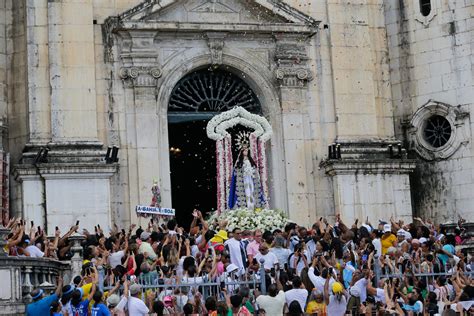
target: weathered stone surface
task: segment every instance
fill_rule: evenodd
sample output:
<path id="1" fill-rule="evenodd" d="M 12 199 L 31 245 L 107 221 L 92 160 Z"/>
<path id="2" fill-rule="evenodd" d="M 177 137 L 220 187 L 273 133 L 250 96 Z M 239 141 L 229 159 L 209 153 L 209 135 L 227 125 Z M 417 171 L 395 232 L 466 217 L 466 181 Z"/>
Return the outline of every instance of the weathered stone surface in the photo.
<path id="1" fill-rule="evenodd" d="M 473 124 L 463 124 L 463 141 L 448 157 L 426 163 L 422 156 L 410 151 L 409 157 L 419 161 L 411 187 L 408 181 L 413 162 L 396 164 L 387 156 L 388 146 L 410 145 L 403 128 L 429 99 L 456 107 L 468 115 L 473 107 L 471 5 L 466 1 L 432 1 L 432 12 L 426 17 L 421 16 L 416 0 L 393 1 L 369 0 L 350 1 L 268 0 L 169 0 L 165 1 L 117 0 L 52 1 L 40 0 L 0 0 L 0 115 L 8 125 L 8 145 L 14 165 L 18 164 L 19 182 L 12 182 L 12 204 L 15 212 L 32 217 L 41 209 L 41 186 L 32 163 L 38 148 L 50 146 L 51 163 L 58 164 L 56 177 L 63 172 L 65 178 L 47 180 L 48 213 L 55 212 L 66 226 L 81 210 L 67 207 L 67 201 L 48 188 L 73 188 L 77 178 L 81 197 L 100 192 L 106 200 L 92 199 L 81 207 L 109 220 L 125 223 L 136 220 L 132 211 L 134 205 L 149 202 L 152 179 L 160 179 L 164 205 L 171 204 L 171 183 L 168 152 L 167 107 L 172 89 L 181 78 L 193 70 L 211 65 L 232 71 L 242 77 L 260 98 L 264 114 L 273 126 L 274 136 L 268 149 L 271 205 L 288 211 L 292 219 L 308 223 L 322 215 L 331 216 L 339 210 L 347 220 L 367 215 L 382 216 L 378 210 L 387 209 L 407 219 L 412 212 L 452 221 L 457 212 L 473 220 L 469 207 L 473 200 L 474 177 L 470 175 L 474 153 L 471 142 Z M 101 176 L 103 144 L 120 146 L 120 169 L 109 180 Z M 320 162 L 328 158 L 328 146 L 334 142 L 345 144 L 339 165 L 347 169 L 347 174 L 319 169 Z M 95 171 L 63 169 L 68 164 L 93 163 Z M 88 182 L 80 176 L 82 172 L 92 180 Z M 412 128 L 423 129 L 422 121 Z M 362 159 L 356 165 L 352 159 Z"/>

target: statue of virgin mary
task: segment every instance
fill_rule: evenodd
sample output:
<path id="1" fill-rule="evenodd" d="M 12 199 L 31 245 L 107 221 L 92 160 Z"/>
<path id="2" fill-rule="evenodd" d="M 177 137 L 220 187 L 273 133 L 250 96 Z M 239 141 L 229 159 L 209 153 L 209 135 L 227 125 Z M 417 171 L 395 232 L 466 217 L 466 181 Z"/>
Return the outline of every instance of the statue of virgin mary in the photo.
<path id="1" fill-rule="evenodd" d="M 242 140 L 238 142 L 239 152 L 233 171 L 229 191 L 228 205 L 229 209 L 242 208 L 253 210 L 257 208 L 264 208 L 266 204 L 266 198 L 260 180 L 258 169 L 254 161 L 249 153 L 249 144 L 248 140 Z"/>

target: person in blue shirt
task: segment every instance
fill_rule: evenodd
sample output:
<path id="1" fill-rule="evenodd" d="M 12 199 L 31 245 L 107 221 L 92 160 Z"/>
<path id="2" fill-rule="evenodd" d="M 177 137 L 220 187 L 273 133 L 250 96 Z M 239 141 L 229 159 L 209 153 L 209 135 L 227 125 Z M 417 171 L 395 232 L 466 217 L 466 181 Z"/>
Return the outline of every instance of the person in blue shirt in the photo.
<path id="1" fill-rule="evenodd" d="M 95 294 L 98 281 L 98 274 L 97 270 L 94 266 L 92 275 L 93 279 L 91 291 L 88 297 L 83 300 L 83 289 L 81 288 L 74 290 L 71 297 L 70 306 L 68 313 L 69 316 L 89 316 L 88 306 L 89 307 L 90 300 Z"/>
<path id="2" fill-rule="evenodd" d="M 110 313 L 106 305 L 102 302 L 103 294 L 100 290 L 97 290 L 93 296 L 94 304 L 91 310 L 91 316 L 110 316 Z"/>
<path id="3" fill-rule="evenodd" d="M 40 289 L 36 289 L 31 292 L 31 296 L 33 300 L 33 302 L 29 304 L 26 308 L 26 316 L 46 315 L 50 315 L 50 310 L 52 302 L 58 301 L 61 294 L 63 281 L 61 277 L 57 277 L 57 284 L 55 293 L 49 296 L 44 297 L 44 290 Z"/>
<path id="4" fill-rule="evenodd" d="M 443 237 L 441 241 L 443 245 L 442 248 L 437 251 L 438 253 L 438 257 L 445 267 L 447 263 L 450 257 L 451 259 L 455 253 L 455 249 L 454 245 L 455 243 L 455 239 L 454 235 L 448 235 Z"/>

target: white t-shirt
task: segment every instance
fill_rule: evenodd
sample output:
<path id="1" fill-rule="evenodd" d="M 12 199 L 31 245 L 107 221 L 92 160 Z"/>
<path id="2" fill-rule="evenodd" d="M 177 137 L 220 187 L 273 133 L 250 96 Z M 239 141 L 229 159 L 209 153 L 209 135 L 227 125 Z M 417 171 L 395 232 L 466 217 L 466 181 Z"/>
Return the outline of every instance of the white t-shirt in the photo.
<path id="1" fill-rule="evenodd" d="M 269 252 L 265 255 L 260 254 L 262 253 L 258 253 L 255 257 L 255 258 L 259 264 L 260 263 L 260 259 L 264 258 L 264 267 L 266 270 L 270 270 L 272 268 L 277 264 L 278 264 L 278 258 L 273 253 Z"/>
<path id="2" fill-rule="evenodd" d="M 308 271 L 308 275 L 310 279 L 313 284 L 314 288 L 319 292 L 317 293 L 323 294 L 324 292 L 324 286 L 326 281 L 327 280 L 320 276 L 316 276 L 314 273 L 314 267 L 310 267 Z M 332 285 L 336 282 L 332 276 L 331 279 L 329 281 L 329 289 L 332 289 Z"/>
<path id="3" fill-rule="evenodd" d="M 112 269 L 121 264 L 121 260 L 122 258 L 125 254 L 123 250 L 115 252 L 111 254 L 110 253 L 109 259 L 109 263 Z"/>
<path id="4" fill-rule="evenodd" d="M 373 240 L 372 243 L 376 251 L 376 255 L 378 256 L 382 256 L 382 246 L 380 238 L 377 238 Z"/>
<path id="5" fill-rule="evenodd" d="M 307 298 L 308 296 L 308 291 L 305 289 L 300 289 L 292 289 L 286 292 L 285 291 L 285 296 L 286 302 L 288 306 L 295 300 L 300 304 L 302 312 L 303 311 L 305 311 L 305 307 Z"/>
<path id="6" fill-rule="evenodd" d="M 139 316 L 143 316 L 148 315 L 149 311 L 148 307 L 146 305 L 142 300 L 135 297 L 130 296 L 128 299 L 128 305 L 127 303 L 129 314 L 130 315 Z"/>
<path id="7" fill-rule="evenodd" d="M 367 297 L 367 292 L 366 287 L 367 289 L 368 280 L 364 278 L 360 279 L 351 287 L 350 292 L 351 294 L 360 298 L 361 303 L 365 302 Z M 354 294 L 357 293 L 358 293 L 358 295 Z"/>
<path id="8" fill-rule="evenodd" d="M 268 295 L 261 295 L 257 297 L 256 301 L 258 305 L 259 309 L 264 309 L 266 313 L 266 315 L 278 316 L 282 316 L 283 314 L 283 310 L 285 303 L 285 294 L 281 289 L 277 295 L 278 296 L 272 297 Z"/>
<path id="9" fill-rule="evenodd" d="M 39 248 L 34 245 L 29 245 L 31 246 L 27 246 L 25 250 L 29 252 L 31 258 L 32 257 L 37 257 L 39 258 L 44 256 L 44 254 Z"/>
<path id="10" fill-rule="evenodd" d="M 343 294 L 340 301 L 338 301 L 335 295 L 331 295 L 329 298 L 329 303 L 327 307 L 327 315 L 336 316 L 344 316 L 346 311 L 347 305 L 347 301 L 345 296 Z"/>
<path id="11" fill-rule="evenodd" d="M 375 301 L 378 302 L 380 302 L 385 305 L 386 303 L 385 294 L 383 289 L 377 288 L 376 291 Z"/>
<path id="12" fill-rule="evenodd" d="M 291 251 L 287 248 L 281 248 L 275 247 L 277 248 L 271 248 L 270 251 L 272 253 L 276 256 L 278 260 L 280 265 L 280 269 L 283 269 L 286 263 L 287 265 L 288 263 L 288 258 L 291 253 Z"/>

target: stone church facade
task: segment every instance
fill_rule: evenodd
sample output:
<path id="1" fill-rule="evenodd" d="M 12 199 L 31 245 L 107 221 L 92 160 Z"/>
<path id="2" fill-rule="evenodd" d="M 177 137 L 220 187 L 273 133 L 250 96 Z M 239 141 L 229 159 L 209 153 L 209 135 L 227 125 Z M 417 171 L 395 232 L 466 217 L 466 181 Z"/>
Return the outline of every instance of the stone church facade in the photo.
<path id="1" fill-rule="evenodd" d="M 321 216 L 332 217 L 339 211 L 346 221 L 395 217 L 410 221 L 413 215 L 426 216 L 438 222 L 453 221 L 461 216 L 474 221 L 471 207 L 474 201 L 474 151 L 471 140 L 473 126 L 470 119 L 474 96 L 472 85 L 473 6 L 466 1 L 424 0 L 385 1 L 381 0 L 340 1 L 271 0 L 0 0 L 0 114 L 2 118 L 3 149 L 9 162 L 3 187 L 10 186 L 9 207 L 12 213 L 46 225 L 51 232 L 58 223 L 64 228 L 79 219 L 84 227 L 136 222 L 135 205 L 150 204 L 153 179 L 159 179 L 163 206 L 172 206 L 169 136 L 169 105 L 180 80 L 201 69 L 215 69 L 232 74 L 244 82 L 257 97 L 263 114 L 273 127 L 273 136 L 267 149 L 271 207 L 284 210 L 298 223 L 309 224 Z M 117 160 L 104 161 L 107 147 L 119 147 Z"/>

